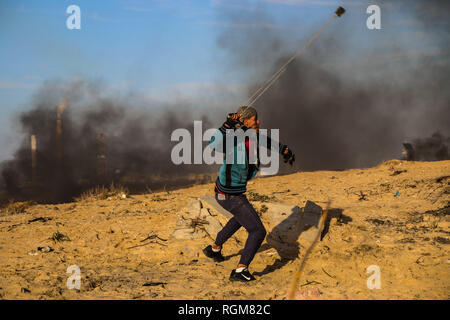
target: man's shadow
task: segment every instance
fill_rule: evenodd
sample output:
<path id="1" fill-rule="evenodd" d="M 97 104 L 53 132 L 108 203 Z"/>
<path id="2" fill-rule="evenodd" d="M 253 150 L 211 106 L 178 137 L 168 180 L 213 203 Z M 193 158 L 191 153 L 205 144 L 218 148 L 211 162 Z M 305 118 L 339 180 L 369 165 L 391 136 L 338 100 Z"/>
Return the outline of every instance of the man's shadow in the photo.
<path id="1" fill-rule="evenodd" d="M 306 207 L 302 209 L 297 206 L 293 207 L 290 215 L 275 226 L 269 233 L 266 238 L 266 243 L 257 252 L 263 252 L 273 248 L 275 249 L 280 257 L 272 264 L 266 266 L 261 272 L 254 272 L 254 275 L 259 276 L 265 275 L 281 268 L 286 265 L 289 261 L 294 260 L 299 256 L 300 252 L 299 238 L 302 234 L 305 239 L 311 240 L 317 233 L 314 228 L 318 228 L 321 216 L 322 208 L 311 201 L 307 201 Z M 336 208 L 328 209 L 327 217 L 325 221 L 324 228 L 320 237 L 320 241 L 328 232 L 331 219 L 336 218 L 338 224 L 346 224 L 353 220 L 343 214 L 344 209 Z"/>

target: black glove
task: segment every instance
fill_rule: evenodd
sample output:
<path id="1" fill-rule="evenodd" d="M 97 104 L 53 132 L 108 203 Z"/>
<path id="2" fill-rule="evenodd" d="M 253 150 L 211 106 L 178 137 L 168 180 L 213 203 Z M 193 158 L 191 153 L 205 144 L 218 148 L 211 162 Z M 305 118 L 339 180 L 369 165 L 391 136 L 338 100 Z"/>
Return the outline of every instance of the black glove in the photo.
<path id="1" fill-rule="evenodd" d="M 285 163 L 290 162 L 288 163 L 292 166 L 295 161 L 295 155 L 286 145 L 282 152 L 283 158 Z"/>
<path id="2" fill-rule="evenodd" d="M 231 113 L 229 114 L 228 114 L 226 122 L 224 124 L 226 127 L 235 129 L 236 128 L 240 128 L 244 125 L 243 124 L 239 119 L 239 115 L 236 113 Z"/>

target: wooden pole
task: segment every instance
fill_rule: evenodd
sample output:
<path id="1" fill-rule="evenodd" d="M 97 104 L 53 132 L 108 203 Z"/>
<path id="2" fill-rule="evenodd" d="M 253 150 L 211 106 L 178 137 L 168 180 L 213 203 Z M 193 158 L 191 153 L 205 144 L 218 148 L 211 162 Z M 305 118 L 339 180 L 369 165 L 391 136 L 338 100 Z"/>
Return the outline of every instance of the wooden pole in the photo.
<path id="1" fill-rule="evenodd" d="M 97 137 L 97 177 L 99 181 L 99 182 L 103 183 L 105 181 L 107 174 L 107 167 L 106 150 L 104 138 L 104 134 L 102 131 Z"/>
<path id="2" fill-rule="evenodd" d="M 294 299 L 296 291 L 298 287 L 299 280 L 304 268 L 307 258 L 314 248 L 316 244 L 320 238 L 323 231 L 324 227 L 326 221 L 330 206 L 330 201 L 328 201 L 326 208 L 322 213 L 321 218 L 319 222 L 318 231 L 313 241 L 307 249 L 305 253 L 297 271 L 292 282 L 291 286 L 287 295 L 286 300 L 290 300 Z"/>
<path id="3" fill-rule="evenodd" d="M 62 168 L 63 155 L 63 151 L 62 130 L 62 117 L 63 113 L 67 106 L 67 102 L 68 101 L 65 100 L 61 101 L 57 108 L 57 113 L 56 134 L 56 149 L 57 167 Z"/>
<path id="4" fill-rule="evenodd" d="M 33 133 L 33 135 L 31 135 L 31 162 L 32 172 L 31 179 L 34 184 L 36 182 L 37 168 L 36 146 L 36 137 Z"/>

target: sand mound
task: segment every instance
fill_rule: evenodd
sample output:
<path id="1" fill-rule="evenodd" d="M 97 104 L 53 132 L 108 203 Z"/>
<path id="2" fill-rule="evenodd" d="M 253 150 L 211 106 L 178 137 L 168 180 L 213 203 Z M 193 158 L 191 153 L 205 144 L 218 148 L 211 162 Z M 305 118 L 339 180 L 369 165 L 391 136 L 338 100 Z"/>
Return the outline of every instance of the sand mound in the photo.
<path id="1" fill-rule="evenodd" d="M 0 212 L 0 298 L 8 299 L 281 299 L 285 296 L 306 246 L 314 233 L 318 213 L 330 201 L 330 213 L 322 239 L 309 257 L 296 294 L 297 299 L 449 299 L 449 267 L 450 219 L 449 215 L 450 161 L 428 162 L 410 162 L 391 160 L 373 168 L 342 171 L 302 172 L 290 175 L 256 179 L 249 184 L 248 198 L 260 214 L 268 234 L 250 268 L 258 280 L 249 285 L 228 282 L 228 275 L 237 263 L 246 239 L 246 232 L 242 228 L 225 244 L 223 252 L 227 260 L 219 264 L 203 256 L 201 249 L 211 242 L 215 233 L 227 220 L 226 216 L 208 203 L 203 196 L 212 195 L 213 185 L 209 184 L 174 191 L 97 201 L 83 201 L 58 205 L 29 205 L 17 214 Z M 81 290 L 68 289 L 68 268 L 73 265 L 80 267 Z M 381 277 L 381 289 L 369 289 L 366 282 L 372 273 L 367 273 L 368 266 L 379 266 Z"/>

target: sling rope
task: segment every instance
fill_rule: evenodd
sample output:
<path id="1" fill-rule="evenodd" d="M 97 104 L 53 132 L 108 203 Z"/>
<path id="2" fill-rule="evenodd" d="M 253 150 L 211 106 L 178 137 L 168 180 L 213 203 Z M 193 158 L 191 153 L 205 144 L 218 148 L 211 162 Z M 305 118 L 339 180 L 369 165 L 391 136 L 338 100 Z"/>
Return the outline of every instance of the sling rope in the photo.
<path id="1" fill-rule="evenodd" d="M 253 105 L 275 82 L 284 72 L 289 64 L 301 54 L 320 34 L 336 17 L 340 17 L 345 11 L 343 8 L 339 7 L 332 18 L 300 49 L 283 65 L 281 66 L 279 70 L 274 73 L 259 89 L 255 91 L 251 97 L 247 101 L 245 106 L 249 107 Z"/>

